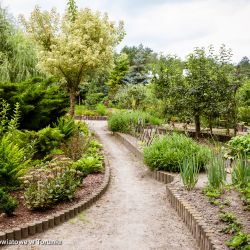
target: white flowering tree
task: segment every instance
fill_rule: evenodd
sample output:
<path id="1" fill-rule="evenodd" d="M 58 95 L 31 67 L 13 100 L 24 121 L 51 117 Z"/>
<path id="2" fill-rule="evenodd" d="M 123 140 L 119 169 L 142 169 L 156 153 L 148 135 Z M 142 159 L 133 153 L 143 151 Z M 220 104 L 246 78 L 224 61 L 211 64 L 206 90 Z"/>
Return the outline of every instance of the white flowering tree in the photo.
<path id="1" fill-rule="evenodd" d="M 115 48 L 124 37 L 123 23 L 121 21 L 117 26 L 110 21 L 107 14 L 102 15 L 100 12 L 94 12 L 89 9 L 84 9 L 78 10 L 75 4 L 74 0 L 69 0 L 68 5 L 68 10 L 62 18 L 61 18 L 54 8 L 50 11 L 41 11 L 39 7 L 35 7 L 28 20 L 21 16 L 21 20 L 26 30 L 31 36 L 38 46 L 39 52 L 39 64 L 42 69 L 51 74 L 61 78 L 70 96 L 70 114 L 74 116 L 75 97 L 81 82 L 87 81 L 90 75 L 101 73 L 110 69 L 113 64 L 113 56 Z"/>

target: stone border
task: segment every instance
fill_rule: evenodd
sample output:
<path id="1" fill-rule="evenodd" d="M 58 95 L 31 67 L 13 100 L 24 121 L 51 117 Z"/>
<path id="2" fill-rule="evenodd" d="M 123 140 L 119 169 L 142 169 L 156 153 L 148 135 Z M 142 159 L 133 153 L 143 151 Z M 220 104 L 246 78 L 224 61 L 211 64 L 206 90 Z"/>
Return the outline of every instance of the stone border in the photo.
<path id="1" fill-rule="evenodd" d="M 214 240 L 214 232 L 205 222 L 203 218 L 201 213 L 197 212 L 197 211 L 193 205 L 186 201 L 178 194 L 177 190 L 170 183 L 174 181 L 175 177 L 173 174 L 162 171 L 153 171 L 151 174 L 152 177 L 158 181 L 166 184 L 167 199 L 168 199 L 172 207 L 176 210 L 178 214 L 182 219 L 193 236 L 197 242 L 198 246 L 203 250 L 221 250 L 221 245 Z M 124 134 L 115 132 L 114 135 L 134 154 L 141 159 L 143 159 L 143 154 L 141 150 L 135 145 L 128 140 Z"/>
<path id="2" fill-rule="evenodd" d="M 109 118 L 106 116 L 75 116 L 74 118 L 77 120 L 106 120 Z"/>
<path id="3" fill-rule="evenodd" d="M 38 233 L 42 233 L 43 232 L 67 221 L 83 211 L 88 208 L 104 194 L 108 187 L 110 181 L 110 177 L 111 171 L 109 161 L 105 155 L 104 163 L 105 167 L 105 171 L 103 183 L 101 185 L 97 190 L 93 192 L 89 198 L 85 201 L 80 202 L 70 208 L 61 211 L 43 220 L 30 223 L 4 232 L 0 232 L 0 240 L 19 240 L 29 237 L 27 236 L 32 236 Z M 0 249 L 3 245 L 0 245 Z"/>

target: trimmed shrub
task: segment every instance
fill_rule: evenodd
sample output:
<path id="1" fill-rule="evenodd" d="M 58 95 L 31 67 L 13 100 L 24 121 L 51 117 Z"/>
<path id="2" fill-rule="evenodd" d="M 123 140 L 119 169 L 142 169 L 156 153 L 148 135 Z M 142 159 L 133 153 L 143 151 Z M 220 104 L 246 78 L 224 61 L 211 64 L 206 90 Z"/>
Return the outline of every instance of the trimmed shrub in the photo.
<path id="1" fill-rule="evenodd" d="M 148 165 L 151 170 L 157 169 L 158 170 L 162 170 L 174 172 L 180 172 L 180 166 L 186 158 L 192 157 L 194 155 L 196 156 L 197 164 L 201 170 L 209 160 L 211 155 L 209 148 L 207 146 L 198 144 L 197 142 L 190 138 L 182 134 L 173 133 L 172 135 L 168 134 L 161 138 L 156 138 L 150 146 L 144 148 L 144 162 Z"/>

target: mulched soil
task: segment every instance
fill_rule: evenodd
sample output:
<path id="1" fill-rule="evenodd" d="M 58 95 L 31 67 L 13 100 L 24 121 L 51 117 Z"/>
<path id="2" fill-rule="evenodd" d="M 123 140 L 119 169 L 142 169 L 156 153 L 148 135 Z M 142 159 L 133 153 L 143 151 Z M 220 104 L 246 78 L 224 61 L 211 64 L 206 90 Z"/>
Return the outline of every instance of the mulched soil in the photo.
<path id="1" fill-rule="evenodd" d="M 177 189 L 179 194 L 187 201 L 195 207 L 197 211 L 198 211 L 202 214 L 204 219 L 214 232 L 216 236 L 216 240 L 225 246 L 220 250 L 224 250 L 230 249 L 225 245 L 225 241 L 226 241 L 232 238 L 232 235 L 221 232 L 221 230 L 227 225 L 222 222 L 219 219 L 220 210 L 218 205 L 214 205 L 210 203 L 207 197 L 202 194 L 201 188 L 197 188 L 191 191 L 187 191 L 179 182 L 174 184 Z M 229 205 L 224 205 L 223 211 L 229 212 L 233 213 L 242 224 L 243 226 L 242 231 L 247 232 L 245 233 L 250 233 L 250 211 L 246 211 L 244 206 L 242 204 L 239 193 L 234 190 L 227 190 L 218 200 L 221 202 L 225 201 L 229 201 Z"/>
<path id="2" fill-rule="evenodd" d="M 104 173 L 99 173 L 97 174 L 93 174 L 89 175 L 84 179 L 82 184 L 76 192 L 74 200 L 70 201 L 66 201 L 61 203 L 50 209 L 45 211 L 31 211 L 27 209 L 24 205 L 23 193 L 22 191 L 14 192 L 11 194 L 16 197 L 19 203 L 18 207 L 15 211 L 14 216 L 8 217 L 4 214 L 0 214 L 0 232 L 5 231 L 11 229 L 15 227 L 19 227 L 22 225 L 43 219 L 48 217 L 55 213 L 68 208 L 82 201 L 87 200 L 94 191 L 98 189 L 98 187 L 102 184 L 104 177 Z"/>

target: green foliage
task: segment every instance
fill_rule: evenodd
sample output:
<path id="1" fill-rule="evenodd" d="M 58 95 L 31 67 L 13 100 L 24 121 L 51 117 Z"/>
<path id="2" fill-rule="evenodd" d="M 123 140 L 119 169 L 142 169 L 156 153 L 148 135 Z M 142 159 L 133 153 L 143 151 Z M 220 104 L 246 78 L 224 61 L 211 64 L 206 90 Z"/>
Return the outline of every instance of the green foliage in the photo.
<path id="1" fill-rule="evenodd" d="M 217 155 L 213 155 L 207 167 L 206 166 L 208 181 L 208 185 L 213 188 L 218 189 L 222 188 L 224 185 L 226 181 L 226 167 L 224 158 L 220 155 L 216 156 Z"/>
<path id="2" fill-rule="evenodd" d="M 88 93 L 86 97 L 85 104 L 88 106 L 86 107 L 94 108 L 99 103 L 103 100 L 104 94 L 100 92 L 96 93 Z"/>
<path id="3" fill-rule="evenodd" d="M 65 109 L 68 105 L 67 96 L 64 92 L 60 90 L 59 84 L 56 79 L 51 78 L 46 80 L 39 78 L 35 78 L 19 83 L 0 83 L 0 98 L 4 99 L 8 102 L 10 106 L 9 108 L 13 110 L 17 101 L 20 105 L 20 110 L 22 115 L 20 121 L 20 128 L 23 129 L 38 130 L 54 122 L 56 122 L 57 118 L 61 116 L 66 113 Z"/>
<path id="4" fill-rule="evenodd" d="M 250 80 L 248 80 L 241 86 L 237 92 L 237 95 L 236 95 L 238 103 L 238 112 L 239 120 L 248 124 L 250 124 Z"/>
<path id="5" fill-rule="evenodd" d="M 246 233 L 240 231 L 240 232 L 231 238 L 227 243 L 227 245 L 231 248 L 229 249 L 242 250 L 249 250 L 250 248 L 250 235 Z"/>
<path id="6" fill-rule="evenodd" d="M 246 210 L 250 210 L 250 183 L 248 182 L 246 186 L 240 189 L 242 194 L 242 197 L 243 205 L 246 206 Z"/>
<path id="7" fill-rule="evenodd" d="M 81 82 L 86 82 L 95 75 L 99 75 L 110 70 L 112 66 L 114 49 L 124 37 L 123 23 L 121 21 L 118 26 L 110 21 L 107 14 L 103 15 L 98 12 L 94 12 L 88 8 L 76 10 L 75 1 L 70 1 L 68 12 L 62 19 L 54 8 L 49 12 L 47 11 L 42 11 L 37 6 L 32 12 L 28 21 L 23 18 L 22 21 L 27 31 L 39 47 L 39 63 L 43 70 L 62 79 L 65 88 L 69 94 L 70 98 L 70 115 L 74 116 L 75 97 L 79 89 Z"/>
<path id="8" fill-rule="evenodd" d="M 72 167 L 77 170 L 81 172 L 86 176 L 90 174 L 99 172 L 103 171 L 103 157 L 97 154 L 95 154 L 87 155 L 89 154 L 85 155 L 77 161 L 73 163 Z"/>
<path id="9" fill-rule="evenodd" d="M 250 183 L 250 163 L 245 154 L 245 158 L 244 155 L 240 155 L 240 157 L 235 160 L 232 173 L 232 183 L 240 187 L 244 187 L 247 186 L 248 183 Z"/>
<path id="10" fill-rule="evenodd" d="M 62 144 L 61 147 L 65 153 L 66 156 L 75 161 L 81 158 L 81 157 L 87 148 L 89 144 L 90 139 L 89 136 L 88 136 L 81 132 L 77 131 L 69 138 L 69 139 L 66 143 Z"/>
<path id="11" fill-rule="evenodd" d="M 35 210 L 42 210 L 50 208 L 58 202 L 65 200 L 72 200 L 76 191 L 82 180 L 82 174 L 74 169 L 70 167 L 71 162 L 67 161 L 56 161 L 54 162 L 50 162 L 43 166 L 33 170 L 27 175 L 21 178 L 25 189 L 24 196 L 26 206 L 30 209 Z"/>
<path id="12" fill-rule="evenodd" d="M 224 212 L 223 210 L 223 212 L 219 214 L 219 219 L 227 225 L 222 231 L 225 233 L 233 234 L 239 232 L 242 227 L 242 224 L 239 222 L 234 214 L 228 212 Z"/>
<path id="13" fill-rule="evenodd" d="M 59 145 L 62 141 L 64 137 L 64 136 L 58 128 L 52 128 L 49 126 L 37 132 L 36 137 L 37 137 L 36 146 L 38 153 L 40 153 L 44 156 L 48 154 L 53 149 L 59 146 Z"/>
<path id="14" fill-rule="evenodd" d="M 4 190 L 0 188 L 0 212 L 2 212 L 6 213 L 7 216 L 11 216 L 16 208 L 18 204 L 15 198 L 10 195 L 4 191 Z"/>
<path id="15" fill-rule="evenodd" d="M 37 75 L 39 73 L 36 67 L 37 61 L 35 47 L 29 39 L 25 35 L 15 24 L 15 20 L 11 18 L 7 11 L 0 6 L 0 54 L 0 82 L 5 82 L 9 81 L 14 82 L 22 81 L 29 77 Z"/>
<path id="16" fill-rule="evenodd" d="M 229 155 L 233 156 L 233 157 L 239 154 L 246 154 L 247 158 L 250 158 L 250 132 L 243 136 L 236 136 L 231 139 L 228 143 L 227 145 L 229 149 Z"/>
<path id="17" fill-rule="evenodd" d="M 108 125 L 109 129 L 113 132 L 132 133 L 133 133 L 134 127 L 140 122 L 141 122 L 145 125 L 158 125 L 162 124 L 160 119 L 149 114 L 144 112 L 136 111 L 132 111 L 130 112 L 118 112 L 111 115 L 108 121 Z"/>
<path id="18" fill-rule="evenodd" d="M 114 96 L 118 90 L 121 86 L 125 85 L 125 77 L 129 69 L 129 65 L 128 56 L 125 54 L 123 53 L 118 56 L 116 56 L 115 61 L 115 66 L 113 70 L 111 71 L 108 83 L 107 84 L 109 88 L 109 95 L 112 100 Z"/>
<path id="19" fill-rule="evenodd" d="M 73 133 L 76 127 L 75 124 L 74 119 L 71 117 L 61 117 L 57 119 L 57 123 L 53 125 L 56 127 L 60 130 L 61 134 L 65 135 L 64 136 L 64 139 L 68 139 Z"/>
<path id="20" fill-rule="evenodd" d="M 11 136 L 7 132 L 0 140 L 0 180 L 1 186 L 13 186 L 18 184 L 17 179 L 18 175 L 23 169 L 27 167 L 28 162 L 25 158 L 25 152 L 23 148 L 18 147 L 13 141 Z"/>
<path id="21" fill-rule="evenodd" d="M 156 53 L 153 53 L 153 52 L 150 48 L 144 47 L 141 43 L 138 47 L 134 46 L 130 47 L 126 46 L 121 50 L 121 53 L 125 53 L 128 57 L 130 66 L 129 70 L 124 79 L 127 84 L 146 84 L 150 81 L 149 73 L 152 69 L 151 65 L 155 60 L 156 62 Z"/>
<path id="22" fill-rule="evenodd" d="M 91 110 L 86 107 L 87 106 L 81 105 L 76 105 L 75 108 L 75 114 L 81 116 L 96 116 L 98 115 L 96 111 L 95 110 Z"/>
<path id="23" fill-rule="evenodd" d="M 101 116 L 103 116 L 107 115 L 107 110 L 105 106 L 101 103 L 99 103 L 98 105 L 97 103 L 96 110 L 97 114 Z"/>
<path id="24" fill-rule="evenodd" d="M 101 150 L 102 146 L 99 142 L 93 139 L 91 139 L 88 144 L 88 147 L 84 152 L 81 158 L 77 161 L 73 163 L 72 167 L 77 170 L 81 172 L 86 176 L 89 174 L 100 172 L 102 172 L 104 167 L 103 166 L 103 161 L 104 159 L 102 154 L 100 150 Z"/>
<path id="25" fill-rule="evenodd" d="M 134 84 L 129 84 L 120 89 L 117 93 L 115 97 L 115 99 L 118 103 L 118 105 L 120 108 L 129 109 L 142 109 L 145 104 L 147 96 L 147 87 L 141 84 L 133 85 Z"/>
<path id="26" fill-rule="evenodd" d="M 151 145 L 144 148 L 144 162 L 148 165 L 150 169 L 165 170 L 165 171 L 178 172 L 180 171 L 180 167 L 184 160 L 185 159 L 190 157 L 194 155 L 196 156 L 196 164 L 201 170 L 210 158 L 211 153 L 208 147 L 199 144 L 190 138 L 182 134 L 173 133 L 171 136 L 170 134 L 163 136 L 165 137 L 155 139 Z"/>
<path id="27" fill-rule="evenodd" d="M 198 164 L 198 162 L 195 155 L 191 156 L 193 157 L 185 158 L 182 164 L 180 164 L 180 175 L 183 183 L 185 187 L 189 190 L 195 189 L 194 188 L 198 181 L 199 176 L 199 172 L 200 168 Z"/>

